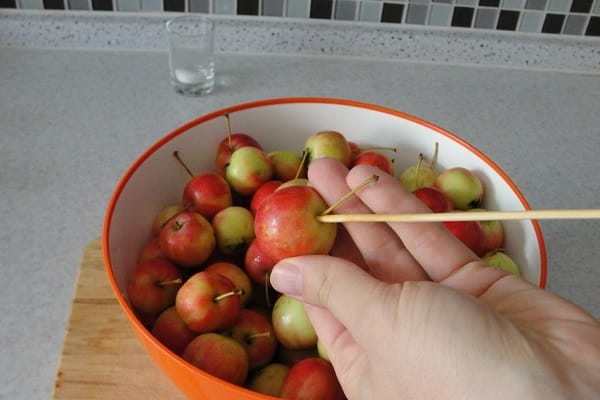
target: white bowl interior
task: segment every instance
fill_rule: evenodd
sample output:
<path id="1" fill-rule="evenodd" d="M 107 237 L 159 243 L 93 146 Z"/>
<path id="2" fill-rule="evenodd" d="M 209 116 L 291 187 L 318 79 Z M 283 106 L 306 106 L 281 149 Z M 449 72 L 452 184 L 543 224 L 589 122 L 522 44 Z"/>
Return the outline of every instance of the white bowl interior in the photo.
<path id="1" fill-rule="evenodd" d="M 167 136 L 147 151 L 130 167 L 113 195 L 112 206 L 107 213 L 105 230 L 108 240 L 108 252 L 117 285 L 125 300 L 127 283 L 140 249 L 150 238 L 150 228 L 156 213 L 166 205 L 180 202 L 183 189 L 189 177 L 172 155 L 177 150 L 193 172 L 213 170 L 217 145 L 226 135 L 225 111 L 230 114 L 232 131 L 247 133 L 257 139 L 267 151 L 281 149 L 302 151 L 305 140 L 309 135 L 322 130 L 337 130 L 360 145 L 385 146 L 397 147 L 398 152 L 394 154 L 396 173 L 416 162 L 419 152 L 431 158 L 437 141 L 439 145 L 438 163 L 441 169 L 457 166 L 473 169 L 483 181 L 486 191 L 483 207 L 495 210 L 522 210 L 528 208 L 527 203 L 507 176 L 489 159 L 464 141 L 435 126 L 399 112 L 374 106 L 341 100 L 321 99 L 280 99 L 237 106 L 199 118 Z M 506 239 L 505 249 L 521 267 L 524 277 L 536 285 L 543 285 L 545 251 L 539 228 L 534 221 L 504 221 Z"/>

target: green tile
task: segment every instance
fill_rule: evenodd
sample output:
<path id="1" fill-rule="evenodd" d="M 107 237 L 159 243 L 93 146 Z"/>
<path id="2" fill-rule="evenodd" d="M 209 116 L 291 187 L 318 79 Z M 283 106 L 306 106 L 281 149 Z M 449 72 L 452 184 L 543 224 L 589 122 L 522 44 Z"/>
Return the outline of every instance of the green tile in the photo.
<path id="1" fill-rule="evenodd" d="M 555 12 L 565 13 L 569 11 L 572 1 L 573 0 L 550 0 L 550 2 L 548 6 L 548 11 Z"/>
<path id="2" fill-rule="evenodd" d="M 542 23 L 544 14 L 542 12 L 530 11 L 524 11 L 521 16 L 520 25 L 518 29 L 520 32 L 539 33 L 541 30 Z"/>
<path id="3" fill-rule="evenodd" d="M 381 17 L 382 3 L 378 1 L 364 1 L 360 3 L 359 14 L 359 20 L 362 21 L 375 22 L 379 22 Z"/>
<path id="4" fill-rule="evenodd" d="M 298 18 L 308 18 L 310 10 L 310 4 L 309 0 L 294 0 L 290 1 L 288 0 L 287 5 L 287 17 Z"/>
<path id="5" fill-rule="evenodd" d="M 441 4 L 432 4 L 431 6 L 429 20 L 429 25 L 442 26 L 448 26 L 450 25 L 453 8 L 451 5 Z"/>

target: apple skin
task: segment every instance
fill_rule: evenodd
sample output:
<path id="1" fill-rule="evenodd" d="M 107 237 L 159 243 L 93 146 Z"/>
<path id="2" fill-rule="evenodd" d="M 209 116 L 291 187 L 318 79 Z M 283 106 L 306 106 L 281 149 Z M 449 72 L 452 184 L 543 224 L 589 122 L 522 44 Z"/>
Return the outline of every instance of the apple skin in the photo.
<path id="1" fill-rule="evenodd" d="M 483 185 L 478 176 L 468 169 L 461 167 L 453 167 L 441 172 L 436 179 L 434 186 L 441 190 L 452 202 L 455 209 L 460 210 L 465 210 L 478 207 L 481 202 L 483 195 Z"/>
<path id="2" fill-rule="evenodd" d="M 273 328 L 276 336 L 280 344 L 285 347 L 293 350 L 308 349 L 316 346 L 318 338 L 311 322 L 305 310 L 303 303 L 283 293 L 276 301 L 273 307 L 271 316 Z"/>
<path id="3" fill-rule="evenodd" d="M 305 149 L 308 153 L 308 163 L 309 163 L 316 159 L 326 157 L 334 158 L 347 167 L 350 166 L 352 159 L 352 151 L 348 142 L 343 134 L 339 132 L 331 130 L 327 130 L 318 132 L 308 137 L 305 143 Z"/>
<path id="4" fill-rule="evenodd" d="M 487 254 L 482 258 L 487 264 L 496 268 L 502 269 L 517 276 L 521 276 L 521 271 L 517 264 L 507 254 L 502 251 L 497 250 Z"/>
<path id="5" fill-rule="evenodd" d="M 214 376 L 231 383 L 240 386 L 245 382 L 248 374 L 248 358 L 245 350 L 238 342 L 231 338 L 221 334 L 211 332 L 199 335 L 191 341 L 184 351 L 182 357 L 187 361 L 196 367 Z"/>
<path id="6" fill-rule="evenodd" d="M 156 258 L 165 258 L 164 254 L 160 248 L 160 242 L 158 237 L 153 237 L 143 246 L 138 255 L 138 263 Z"/>
<path id="7" fill-rule="evenodd" d="M 321 340 L 318 340 L 317 343 L 316 348 L 317 346 L 317 352 L 320 358 L 321 357 L 323 359 L 327 361 L 330 361 L 330 359 L 326 349 L 325 348 Z"/>
<path id="8" fill-rule="evenodd" d="M 345 400 L 346 398 L 331 363 L 318 357 L 304 359 L 296 364 L 290 369 L 285 378 L 282 385 L 281 398 L 300 400 Z"/>
<path id="9" fill-rule="evenodd" d="M 246 196 L 250 196 L 264 183 L 272 179 L 273 175 L 273 170 L 271 162 L 263 150 L 253 147 L 246 146 L 234 151 L 225 169 L 225 178 L 233 190 L 239 194 Z"/>
<path id="10" fill-rule="evenodd" d="M 254 230 L 259 247 L 274 261 L 278 262 L 285 258 L 302 255 L 315 254 L 328 254 L 334 243 L 338 225 L 319 222 L 316 217 L 321 214 L 327 209 L 327 205 L 317 191 L 312 186 L 290 186 L 276 191 L 264 201 L 258 209 L 255 217 Z"/>
<path id="11" fill-rule="evenodd" d="M 178 313 L 175 306 L 171 306 L 161 313 L 156 320 L 152 328 L 151 333 L 166 347 L 177 355 L 182 355 L 187 346 L 198 334 L 188 328 Z"/>
<path id="12" fill-rule="evenodd" d="M 438 176 L 437 170 L 433 167 L 429 166 L 427 162 L 423 161 L 420 165 L 416 164 L 408 167 L 402 171 L 398 177 L 399 181 L 403 184 L 406 189 L 412 192 L 421 187 L 426 187 L 433 186 Z"/>
<path id="13" fill-rule="evenodd" d="M 188 211 L 179 214 L 169 220 L 162 229 L 159 238 L 160 247 L 165 256 L 177 264 L 184 267 L 192 267 L 200 265 L 208 259 L 216 247 L 216 239 L 214 231 L 210 223 L 207 219 L 197 212 Z"/>
<path id="14" fill-rule="evenodd" d="M 259 142 L 251 136 L 243 133 L 234 133 L 225 138 L 218 144 L 216 152 L 216 160 L 215 164 L 217 173 L 225 177 L 225 166 L 229 163 L 232 153 L 239 148 L 247 146 L 254 147 L 263 150 L 263 149 Z"/>
<path id="15" fill-rule="evenodd" d="M 273 168 L 275 179 L 285 182 L 295 178 L 306 178 L 307 169 L 303 164 L 303 155 L 294 151 L 278 150 L 268 153 L 267 155 L 271 161 Z"/>
<path id="16" fill-rule="evenodd" d="M 394 165 L 392 159 L 380 152 L 375 150 L 366 150 L 360 152 L 354 156 L 354 158 L 351 164 L 352 167 L 359 165 L 370 165 L 378 168 L 384 172 L 390 175 L 394 175 Z"/>
<path id="17" fill-rule="evenodd" d="M 306 186 L 309 184 L 309 180 L 306 178 L 296 178 L 282 183 L 276 190 L 284 189 L 284 188 L 292 186 Z"/>
<path id="18" fill-rule="evenodd" d="M 418 198 L 434 212 L 436 213 L 445 212 L 449 212 L 453 210 L 453 205 L 449 198 L 444 195 L 440 190 L 434 187 L 422 187 L 415 189 L 412 193 Z"/>
<path id="19" fill-rule="evenodd" d="M 233 204 L 231 189 L 225 179 L 220 175 L 214 172 L 206 172 L 195 175 L 191 178 L 186 185 L 183 192 L 182 199 L 183 207 L 196 211 L 203 215 L 209 221 L 221 210 L 230 206 Z"/>
<path id="20" fill-rule="evenodd" d="M 167 221 L 174 216 L 178 214 L 184 210 L 183 206 L 179 204 L 173 204 L 165 207 L 157 214 L 153 222 L 152 227 L 152 233 L 154 236 L 158 236 L 162 228 Z"/>
<path id="21" fill-rule="evenodd" d="M 479 256 L 484 256 L 484 234 L 479 221 L 446 221 L 442 223 L 448 230 L 464 244 L 476 254 Z"/>
<path id="22" fill-rule="evenodd" d="M 268 277 L 276 263 L 276 262 L 267 255 L 260 247 L 257 241 L 255 239 L 250 245 L 245 254 L 244 263 L 244 267 L 250 279 L 259 285 L 264 287 L 268 282 Z"/>
<path id="23" fill-rule="evenodd" d="M 196 333 L 204 333 L 230 327 L 236 319 L 241 306 L 239 295 L 232 295 L 215 301 L 216 296 L 232 292 L 236 289 L 234 283 L 226 277 L 218 273 L 202 271 L 191 276 L 181 287 L 177 293 L 175 300 L 175 304 L 177 311 L 187 326 Z"/>
<path id="24" fill-rule="evenodd" d="M 129 300 L 135 310 L 147 315 L 156 315 L 173 304 L 179 289 L 182 285 L 180 280 L 179 284 L 175 281 L 183 279 L 179 270 L 172 262 L 164 258 L 157 258 L 140 262 L 135 268 L 131 276 L 127 289 Z M 169 284 L 160 284 L 164 282 Z"/>
<path id="25" fill-rule="evenodd" d="M 241 344 L 248 354 L 249 366 L 251 370 L 262 367 L 270 363 L 274 356 L 278 344 L 272 324 L 269 318 L 264 314 L 256 310 L 250 309 L 241 309 L 235 321 L 229 330 L 230 336 Z"/>
<path id="26" fill-rule="evenodd" d="M 253 292 L 253 288 L 251 280 L 247 273 L 241 268 L 235 264 L 229 262 L 221 261 L 209 265 L 203 270 L 209 272 L 218 273 L 225 276 L 233 283 L 236 288 L 242 289 L 243 292 L 240 296 L 240 303 L 242 307 L 248 304 L 252 298 Z"/>
<path id="27" fill-rule="evenodd" d="M 247 208 L 239 206 L 231 206 L 222 210 L 213 217 L 212 226 L 215 234 L 217 246 L 220 252 L 226 255 L 237 255 L 244 254 L 249 245 L 255 239 L 254 228 L 254 216 Z"/>
<path id="28" fill-rule="evenodd" d="M 267 395 L 279 397 L 281 393 L 281 388 L 286 375 L 289 371 L 290 367 L 284 364 L 278 363 L 271 363 L 256 371 L 251 375 L 248 381 L 247 388 L 253 391 Z"/>
<path id="29" fill-rule="evenodd" d="M 279 180 L 270 180 L 261 185 L 252 196 L 250 203 L 249 208 L 253 215 L 255 215 L 257 210 L 261 203 L 275 191 L 283 182 Z"/>
<path id="30" fill-rule="evenodd" d="M 503 226 L 501 221 L 495 220 L 487 220 L 485 221 L 480 221 L 481 226 L 484 234 L 483 254 L 485 254 L 498 250 L 502 248 L 504 243 L 504 231 Z M 481 208 L 474 208 L 466 211 L 485 211 L 485 209 Z"/>

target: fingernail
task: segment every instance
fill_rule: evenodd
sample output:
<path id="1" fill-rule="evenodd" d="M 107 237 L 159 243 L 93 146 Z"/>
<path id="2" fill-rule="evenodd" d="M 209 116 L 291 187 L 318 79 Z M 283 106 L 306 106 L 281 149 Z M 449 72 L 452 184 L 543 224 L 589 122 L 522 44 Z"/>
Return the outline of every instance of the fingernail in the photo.
<path id="1" fill-rule="evenodd" d="M 298 265 L 288 261 L 281 261 L 273 269 L 270 276 L 270 281 L 275 290 L 289 295 L 298 296 L 302 295 L 302 277 Z"/>

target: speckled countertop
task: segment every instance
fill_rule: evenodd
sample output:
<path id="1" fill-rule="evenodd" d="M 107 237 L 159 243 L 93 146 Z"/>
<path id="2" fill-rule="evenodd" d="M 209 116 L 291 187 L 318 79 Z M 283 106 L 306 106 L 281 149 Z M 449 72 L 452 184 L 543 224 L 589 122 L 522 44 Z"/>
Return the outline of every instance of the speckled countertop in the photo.
<path id="1" fill-rule="evenodd" d="M 0 399 L 37 399 L 50 398 L 81 253 L 86 243 L 99 235 L 109 196 L 126 168 L 143 150 L 176 127 L 200 115 L 232 104 L 266 98 L 294 96 L 318 96 L 354 99 L 399 109 L 449 129 L 487 153 L 512 177 L 534 208 L 598 208 L 598 171 L 600 82 L 598 40 L 588 40 L 417 29 L 393 30 L 374 26 L 239 18 L 219 18 L 218 88 L 212 96 L 196 99 L 177 96 L 169 86 L 166 48 L 162 31 L 164 15 L 136 16 L 46 13 L 0 12 L 0 249 L 4 288 L 0 293 L 0 349 Z M 547 247 L 549 263 L 548 288 L 568 298 L 600 317 L 599 221 L 546 222 L 541 224 Z"/>

